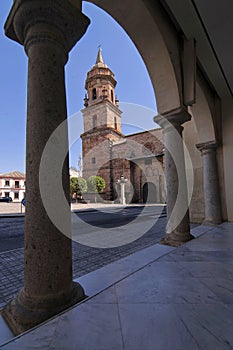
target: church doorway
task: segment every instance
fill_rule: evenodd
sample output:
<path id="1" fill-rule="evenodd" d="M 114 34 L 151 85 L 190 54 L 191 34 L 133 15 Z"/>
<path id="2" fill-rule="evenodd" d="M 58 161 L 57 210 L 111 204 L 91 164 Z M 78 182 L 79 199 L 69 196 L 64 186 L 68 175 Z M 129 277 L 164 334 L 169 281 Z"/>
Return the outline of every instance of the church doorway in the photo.
<path id="1" fill-rule="evenodd" d="M 157 203 L 157 192 L 155 184 L 151 182 L 146 182 L 143 186 L 143 203 Z"/>

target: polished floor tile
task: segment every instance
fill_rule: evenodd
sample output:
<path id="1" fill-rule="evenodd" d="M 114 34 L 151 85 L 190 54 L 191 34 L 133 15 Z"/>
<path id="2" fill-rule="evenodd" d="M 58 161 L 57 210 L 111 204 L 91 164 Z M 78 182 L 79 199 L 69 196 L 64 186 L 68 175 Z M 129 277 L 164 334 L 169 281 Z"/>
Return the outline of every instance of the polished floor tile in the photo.
<path id="1" fill-rule="evenodd" d="M 233 280 L 225 279 L 221 278 L 221 276 L 220 276 L 216 278 L 203 278 L 201 279 L 202 283 L 208 287 L 224 304 L 229 304 L 233 305 Z"/>
<path id="2" fill-rule="evenodd" d="M 193 304 L 220 303 L 221 301 L 213 292 L 196 278 L 189 278 L 181 279 L 169 278 L 151 279 L 149 280 L 138 278 L 140 276 L 134 276 L 117 284 L 116 289 L 119 303 L 127 304 L 128 303 L 142 303 L 173 304 L 188 303 Z"/>
<path id="3" fill-rule="evenodd" d="M 190 305 L 184 304 L 186 305 L 175 305 L 176 312 L 179 314 L 183 322 L 188 330 L 192 335 L 198 344 L 200 349 L 207 350 L 228 350 L 233 349 L 233 324 L 232 309 L 222 304 L 208 305 Z"/>
<path id="4" fill-rule="evenodd" d="M 118 350 L 233 350 L 233 225 L 222 224 L 216 228 L 202 227 L 197 230 L 198 238 L 176 249 L 159 245 L 141 251 L 133 255 L 88 275 L 83 277 L 82 281 L 85 288 L 92 295 L 86 301 L 7 344 L 0 349 L 5 350 Z"/>
<path id="5" fill-rule="evenodd" d="M 176 350 L 185 349 L 195 350 L 199 349 L 198 345 L 184 324 L 175 311 L 172 305 L 131 304 L 121 305 L 120 303 L 119 308 L 125 350 Z"/>

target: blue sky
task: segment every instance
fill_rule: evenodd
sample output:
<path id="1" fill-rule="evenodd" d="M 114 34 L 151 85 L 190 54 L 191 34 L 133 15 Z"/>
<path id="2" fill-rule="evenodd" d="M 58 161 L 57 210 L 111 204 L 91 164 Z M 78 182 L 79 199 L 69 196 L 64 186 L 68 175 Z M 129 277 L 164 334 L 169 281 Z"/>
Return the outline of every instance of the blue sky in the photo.
<path id="1" fill-rule="evenodd" d="M 68 117 L 77 113 L 77 130 L 82 128 L 82 118 L 79 112 L 83 107 L 83 100 L 85 92 L 84 85 L 86 74 L 95 62 L 98 44 L 102 46 L 104 61 L 113 71 L 118 82 L 116 93 L 121 103 L 120 107 L 123 111 L 122 121 L 123 125 L 123 132 L 127 133 L 143 129 L 141 127 L 154 128 L 153 117 L 156 113 L 156 103 L 151 83 L 145 66 L 135 46 L 121 27 L 105 12 L 92 4 L 84 3 L 83 12 L 91 19 L 91 23 L 86 33 L 69 54 L 69 60 L 65 68 L 66 72 L 66 84 Z M 3 0 L 0 5 L 0 75 L 1 79 L 0 88 L 1 97 L 0 112 L 1 129 L 0 146 L 1 151 L 0 166 L 0 173 L 10 172 L 14 170 L 25 171 L 25 139 L 26 115 L 27 58 L 22 46 L 5 37 L 3 26 L 12 5 L 12 0 Z M 70 148 L 70 165 L 76 166 L 81 144 L 80 139 Z M 141 119 L 144 123 L 137 123 Z"/>

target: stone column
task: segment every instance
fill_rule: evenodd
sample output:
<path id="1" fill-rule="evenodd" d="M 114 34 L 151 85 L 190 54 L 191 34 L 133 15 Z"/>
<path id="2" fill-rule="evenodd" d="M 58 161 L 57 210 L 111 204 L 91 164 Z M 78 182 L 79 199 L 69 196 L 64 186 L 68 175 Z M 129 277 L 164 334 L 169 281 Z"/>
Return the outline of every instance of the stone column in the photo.
<path id="1" fill-rule="evenodd" d="M 221 223 L 221 207 L 219 189 L 219 185 L 217 164 L 216 155 L 217 143 L 214 141 L 209 141 L 211 142 L 202 143 L 195 145 L 201 152 L 203 158 L 204 184 L 204 189 L 205 211 L 205 217 L 204 224 L 215 225 Z"/>
<path id="2" fill-rule="evenodd" d="M 153 120 L 163 128 L 165 152 L 165 172 L 167 196 L 167 219 L 166 234 L 161 243 L 174 246 L 178 246 L 183 243 L 192 239 L 194 237 L 190 234 L 189 211 L 188 206 L 187 185 L 184 155 L 184 149 L 182 135 L 183 127 L 181 125 L 192 118 L 184 109 L 175 113 L 164 117 L 160 116 L 156 116 Z"/>
<path id="3" fill-rule="evenodd" d="M 53 132 L 67 117 L 65 85 L 64 80 L 64 66 L 67 61 L 69 51 L 84 34 L 89 24 L 89 19 L 81 13 L 81 9 L 64 0 L 43 1 L 35 0 L 15 0 L 5 26 L 6 35 L 23 45 L 28 56 L 28 87 L 27 110 L 26 161 L 26 177 L 27 181 L 26 196 L 25 234 L 24 287 L 4 309 L 2 315 L 15 334 L 19 334 L 78 302 L 85 297 L 83 289 L 79 284 L 72 281 L 72 242 L 70 238 L 62 234 L 50 220 L 45 210 L 40 196 L 39 179 L 39 169 L 41 157 L 46 143 Z M 63 186 L 67 199 L 69 196 L 69 171 L 67 157 L 63 169 Z M 68 226 L 68 230 L 71 235 L 70 214 L 64 214 L 64 219 Z M 59 207 L 59 203 L 53 203 L 51 198 L 51 204 Z M 67 142 L 62 147 L 68 148 Z M 68 140 L 67 134 L 64 139 Z M 67 129 L 63 132 L 67 133 Z"/>

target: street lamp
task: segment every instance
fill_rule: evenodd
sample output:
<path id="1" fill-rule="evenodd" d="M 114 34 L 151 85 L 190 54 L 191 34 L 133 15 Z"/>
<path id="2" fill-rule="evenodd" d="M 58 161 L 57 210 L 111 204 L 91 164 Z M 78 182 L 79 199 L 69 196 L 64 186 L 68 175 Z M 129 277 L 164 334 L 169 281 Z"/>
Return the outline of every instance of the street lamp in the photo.
<path id="1" fill-rule="evenodd" d="M 126 204 L 125 195 L 125 184 L 128 180 L 122 175 L 120 179 L 117 180 L 117 184 L 120 184 L 121 188 L 121 194 L 120 203 L 124 205 Z"/>

